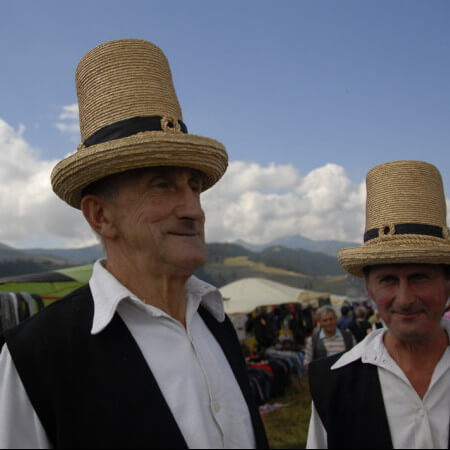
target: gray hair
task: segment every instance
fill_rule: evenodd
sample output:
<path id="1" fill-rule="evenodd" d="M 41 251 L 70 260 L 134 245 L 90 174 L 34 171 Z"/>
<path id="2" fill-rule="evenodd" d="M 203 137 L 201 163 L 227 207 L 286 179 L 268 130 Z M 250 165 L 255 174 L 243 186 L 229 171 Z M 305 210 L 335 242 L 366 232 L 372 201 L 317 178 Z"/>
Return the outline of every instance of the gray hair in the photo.
<path id="1" fill-rule="evenodd" d="M 356 318 L 367 319 L 367 310 L 364 306 L 360 306 L 356 308 L 355 314 Z"/>
<path id="2" fill-rule="evenodd" d="M 332 314 L 337 318 L 337 314 L 333 306 L 325 305 L 317 310 L 316 312 L 316 316 L 317 318 L 321 318 L 323 316 L 331 313 Z"/>

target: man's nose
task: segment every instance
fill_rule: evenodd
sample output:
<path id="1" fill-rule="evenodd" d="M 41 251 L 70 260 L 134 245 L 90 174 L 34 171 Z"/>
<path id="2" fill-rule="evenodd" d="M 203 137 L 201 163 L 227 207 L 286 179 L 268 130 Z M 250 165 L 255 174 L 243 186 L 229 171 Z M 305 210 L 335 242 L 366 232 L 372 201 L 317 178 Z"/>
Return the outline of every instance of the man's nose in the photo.
<path id="1" fill-rule="evenodd" d="M 179 192 L 177 206 L 176 211 L 178 218 L 183 219 L 187 219 L 194 220 L 202 223 L 205 219 L 205 215 L 201 205 L 200 196 L 188 185 L 180 187 Z"/>
<path id="2" fill-rule="evenodd" d="M 414 291 L 411 286 L 408 279 L 401 279 L 399 284 L 397 293 L 396 297 L 396 301 L 397 305 L 407 306 L 413 303 L 415 299 L 415 295 Z"/>

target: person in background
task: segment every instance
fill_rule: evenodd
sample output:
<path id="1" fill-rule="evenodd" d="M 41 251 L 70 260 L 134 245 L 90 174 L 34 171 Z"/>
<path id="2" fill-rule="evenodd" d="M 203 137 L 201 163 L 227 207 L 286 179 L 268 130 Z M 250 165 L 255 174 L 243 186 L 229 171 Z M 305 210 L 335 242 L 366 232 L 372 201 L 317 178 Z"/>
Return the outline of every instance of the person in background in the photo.
<path id="1" fill-rule="evenodd" d="M 313 405 L 307 448 L 434 448 L 439 449 L 450 448 L 450 323 L 442 318 L 450 291 L 450 242 L 443 182 L 438 169 L 430 164 L 417 161 L 397 161 L 374 167 L 367 176 L 366 228 L 363 247 L 343 249 L 339 254 L 339 262 L 350 274 L 364 279 L 369 297 L 375 302 L 386 327 L 373 332 L 348 353 L 312 363 L 310 367 L 310 383 Z"/>
<path id="2" fill-rule="evenodd" d="M 312 361 L 329 357 L 349 350 L 355 345 L 355 341 L 351 333 L 347 331 L 338 329 L 337 324 L 337 314 L 332 306 L 323 306 L 317 310 L 316 315 L 320 329 L 314 333 L 312 337 L 307 339 L 305 351 L 305 367 L 308 367 Z"/>
<path id="3" fill-rule="evenodd" d="M 272 321 L 273 321 L 271 314 L 267 312 L 268 308 L 261 307 L 255 320 L 254 321 L 254 331 L 255 337 L 258 343 L 260 352 L 264 352 L 264 350 L 274 345 L 276 338 Z"/>
<path id="4" fill-rule="evenodd" d="M 373 316 L 369 321 L 370 325 L 371 323 L 372 331 L 385 327 L 385 324 L 384 324 L 378 311 L 379 310 L 375 310 Z"/>
<path id="5" fill-rule="evenodd" d="M 350 307 L 345 305 L 344 304 L 341 308 L 341 316 L 339 320 L 337 325 L 340 330 L 347 330 L 352 322 L 353 318 L 352 317 L 352 311 Z"/>
<path id="6" fill-rule="evenodd" d="M 372 327 L 367 318 L 367 309 L 363 306 L 358 306 L 355 311 L 355 318 L 350 324 L 348 328 L 352 333 L 355 338 L 357 343 L 361 342 L 367 335 L 371 331 Z"/>

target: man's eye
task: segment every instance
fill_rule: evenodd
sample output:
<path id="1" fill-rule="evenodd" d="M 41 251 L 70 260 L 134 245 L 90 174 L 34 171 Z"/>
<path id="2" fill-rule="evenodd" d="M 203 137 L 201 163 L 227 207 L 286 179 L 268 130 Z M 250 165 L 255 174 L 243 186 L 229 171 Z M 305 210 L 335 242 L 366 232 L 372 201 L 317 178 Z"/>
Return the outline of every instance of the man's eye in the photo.
<path id="1" fill-rule="evenodd" d="M 420 274 L 415 274 L 410 277 L 411 280 L 413 281 L 417 281 L 428 280 L 430 278 L 427 274 L 419 273 Z"/>
<path id="2" fill-rule="evenodd" d="M 202 185 L 201 181 L 196 179 L 197 180 L 192 180 L 190 183 L 191 188 L 194 192 L 198 192 L 197 193 L 202 191 Z"/>
<path id="3" fill-rule="evenodd" d="M 388 284 L 392 283 L 396 281 L 396 278 L 392 276 L 385 276 L 380 279 L 380 283 L 383 284 Z"/>
<path id="4" fill-rule="evenodd" d="M 152 184 L 152 186 L 156 188 L 163 189 L 167 188 L 170 186 L 170 182 L 166 180 L 158 179 L 160 180 L 155 180 Z"/>

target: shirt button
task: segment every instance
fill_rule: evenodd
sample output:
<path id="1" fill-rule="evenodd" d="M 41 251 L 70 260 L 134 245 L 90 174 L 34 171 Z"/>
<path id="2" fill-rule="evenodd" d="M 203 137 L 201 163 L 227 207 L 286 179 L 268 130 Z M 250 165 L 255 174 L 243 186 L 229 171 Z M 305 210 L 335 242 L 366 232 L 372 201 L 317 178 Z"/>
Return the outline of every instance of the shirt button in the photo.
<path id="1" fill-rule="evenodd" d="M 221 408 L 221 406 L 219 402 L 214 402 L 213 405 L 213 410 L 216 414 L 220 412 Z"/>

